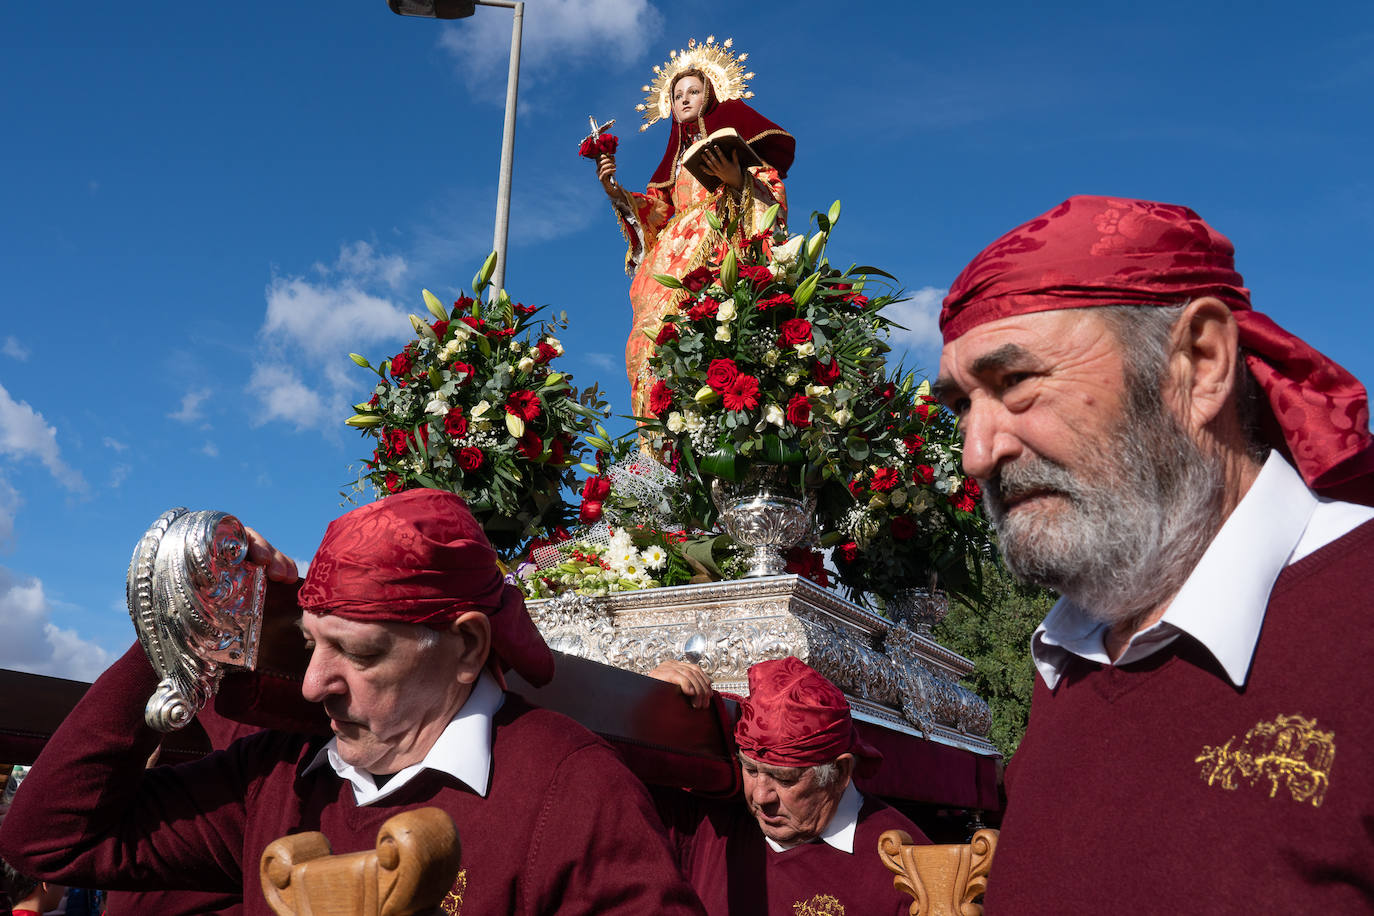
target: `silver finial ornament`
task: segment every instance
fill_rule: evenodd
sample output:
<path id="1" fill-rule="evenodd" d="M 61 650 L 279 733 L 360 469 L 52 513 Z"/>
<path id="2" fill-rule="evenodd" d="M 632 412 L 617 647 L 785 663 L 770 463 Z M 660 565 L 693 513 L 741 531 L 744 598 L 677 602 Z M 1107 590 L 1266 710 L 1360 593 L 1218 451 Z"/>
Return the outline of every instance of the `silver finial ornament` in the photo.
<path id="1" fill-rule="evenodd" d="M 248 539 L 242 524 L 234 516 L 214 511 L 190 511 L 180 506 L 163 513 L 139 540 L 129 567 L 126 592 L 129 611 L 144 650 L 160 680 L 145 709 L 145 722 L 156 731 L 169 732 L 185 726 L 214 695 L 226 668 L 254 669 L 256 663 L 265 588 L 263 568 L 247 563 Z"/>

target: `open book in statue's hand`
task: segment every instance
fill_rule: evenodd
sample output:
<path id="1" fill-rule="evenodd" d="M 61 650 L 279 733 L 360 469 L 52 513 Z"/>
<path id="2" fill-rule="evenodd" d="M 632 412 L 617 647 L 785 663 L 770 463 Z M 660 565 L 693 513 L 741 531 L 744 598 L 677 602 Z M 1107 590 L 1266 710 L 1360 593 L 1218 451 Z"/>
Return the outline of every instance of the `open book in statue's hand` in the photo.
<path id="1" fill-rule="evenodd" d="M 683 154 L 682 165 L 709 191 L 714 192 L 722 183 L 721 179 L 706 170 L 703 156 L 708 148 L 714 149 L 725 161 L 735 156 L 742 170 L 765 164 L 734 128 L 726 127 L 715 131 L 692 144 Z"/>

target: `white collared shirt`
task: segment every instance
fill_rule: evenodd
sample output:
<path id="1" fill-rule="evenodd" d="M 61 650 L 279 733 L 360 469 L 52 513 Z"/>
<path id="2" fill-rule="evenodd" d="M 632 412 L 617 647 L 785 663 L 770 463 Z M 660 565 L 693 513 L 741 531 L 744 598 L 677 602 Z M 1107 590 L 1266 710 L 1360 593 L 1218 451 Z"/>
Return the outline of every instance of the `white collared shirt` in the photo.
<path id="1" fill-rule="evenodd" d="M 504 702 L 504 693 L 491 675 L 483 670 L 463 705 L 450 721 L 423 759 L 399 771 L 379 787 L 370 773 L 346 763 L 338 754 L 336 738 L 332 738 L 317 754 L 303 772 L 308 773 L 327 762 L 337 775 L 352 785 L 356 803 L 360 807 L 375 803 L 394 793 L 425 769 L 434 769 L 450 774 L 484 798 L 490 786 L 492 719 Z"/>
<path id="2" fill-rule="evenodd" d="M 1334 541 L 1374 517 L 1374 508 L 1320 497 L 1309 489 L 1296 471 L 1276 450 L 1271 453 L 1256 479 L 1226 521 L 1159 621 L 1135 634 L 1114 663 L 1105 650 L 1106 625 L 1094 620 L 1070 601 L 1061 597 L 1031 638 L 1032 657 L 1045 684 L 1053 690 L 1073 654 L 1096 663 L 1123 665 L 1141 660 L 1169 645 L 1183 632 L 1197 640 L 1218 660 L 1235 686 L 1244 686 L 1272 588 L 1282 569 Z"/>
<path id="3" fill-rule="evenodd" d="M 863 804 L 863 797 L 851 781 L 847 786 L 838 803 L 832 818 L 818 838 L 838 850 L 852 855 L 859 812 Z M 765 835 L 765 840 L 772 851 L 779 853 L 803 844 L 782 844 Z"/>

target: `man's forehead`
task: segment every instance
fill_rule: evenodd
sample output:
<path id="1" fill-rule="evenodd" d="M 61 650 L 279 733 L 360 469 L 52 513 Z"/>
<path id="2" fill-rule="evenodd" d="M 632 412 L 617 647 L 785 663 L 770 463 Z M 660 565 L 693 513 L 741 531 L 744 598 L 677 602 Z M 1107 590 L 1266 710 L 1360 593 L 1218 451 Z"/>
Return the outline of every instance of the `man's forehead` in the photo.
<path id="1" fill-rule="evenodd" d="M 412 624 L 398 624 L 387 621 L 365 621 L 342 617 L 335 614 L 320 614 L 305 612 L 297 621 L 297 626 L 307 635 L 339 636 L 343 635 L 364 636 L 382 636 L 391 633 L 397 626 L 416 626 Z"/>
<path id="2" fill-rule="evenodd" d="M 934 386 L 936 396 L 951 389 L 959 390 L 957 375 L 977 376 L 987 372 L 1053 358 L 1074 349 L 1078 333 L 1091 329 L 1095 332 L 1105 327 L 1100 310 L 1093 308 L 1050 310 L 1001 318 L 978 325 L 944 346 L 941 353 L 939 378 Z"/>
<path id="3" fill-rule="evenodd" d="M 804 772 L 806 768 L 773 766 L 753 759 L 741 752 L 738 756 L 745 766 L 755 769 L 764 774 L 775 778 L 786 779 L 795 778 Z"/>

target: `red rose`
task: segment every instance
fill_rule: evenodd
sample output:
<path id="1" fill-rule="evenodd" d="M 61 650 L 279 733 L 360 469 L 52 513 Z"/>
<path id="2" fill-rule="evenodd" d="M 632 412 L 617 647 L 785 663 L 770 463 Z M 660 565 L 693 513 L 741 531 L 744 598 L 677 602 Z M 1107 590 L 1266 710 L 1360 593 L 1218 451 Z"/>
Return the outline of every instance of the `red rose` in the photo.
<path id="1" fill-rule="evenodd" d="M 547 462 L 554 465 L 561 465 L 565 462 L 567 445 L 564 437 L 559 437 L 550 442 L 550 454 Z"/>
<path id="2" fill-rule="evenodd" d="M 827 365 L 816 361 L 813 365 L 813 379 L 816 385 L 832 386 L 841 379 L 841 370 L 836 360 L 832 358 Z"/>
<path id="3" fill-rule="evenodd" d="M 368 406 L 377 406 L 379 402 L 379 394 L 374 392 L 370 398 L 368 402 Z"/>
<path id="4" fill-rule="evenodd" d="M 866 296 L 859 294 L 849 294 L 842 297 L 842 301 L 853 306 L 858 310 L 862 310 L 868 306 L 870 300 Z"/>
<path id="5" fill-rule="evenodd" d="M 618 136 L 608 133 L 602 135 L 598 138 L 597 147 L 599 153 L 603 155 L 614 155 L 618 148 Z"/>
<path id="6" fill-rule="evenodd" d="M 543 441 L 538 435 L 531 431 L 527 431 L 517 442 L 516 452 L 530 461 L 536 461 L 541 457 L 543 450 Z"/>
<path id="7" fill-rule="evenodd" d="M 914 413 L 917 418 L 923 422 L 928 419 L 932 410 L 931 405 L 922 403 L 915 406 Z"/>
<path id="8" fill-rule="evenodd" d="M 688 308 L 687 313 L 688 317 L 695 322 L 706 318 L 713 318 L 718 314 L 719 304 L 717 301 L 708 298 Z"/>
<path id="9" fill-rule="evenodd" d="M 407 431 L 398 429 L 393 429 L 386 434 L 386 444 L 389 455 L 393 457 L 401 456 L 407 453 L 413 440 L 413 435 Z"/>
<path id="10" fill-rule="evenodd" d="M 924 438 L 916 434 L 909 434 L 903 438 L 903 442 L 909 454 L 914 454 L 921 450 L 925 443 Z"/>
<path id="11" fill-rule="evenodd" d="M 519 303 L 515 303 L 512 308 L 516 314 L 526 317 L 533 315 L 538 310 L 538 306 L 530 306 Z"/>
<path id="12" fill-rule="evenodd" d="M 812 330 L 811 324 L 807 320 L 799 318 L 794 318 L 783 322 L 779 327 L 779 336 L 778 340 L 779 346 L 795 346 L 811 340 Z"/>
<path id="13" fill-rule="evenodd" d="M 732 359 L 724 358 L 713 359 L 709 365 L 706 376 L 708 387 L 717 392 L 724 392 L 735 380 L 740 374 L 738 367 Z"/>
<path id="14" fill-rule="evenodd" d="M 963 484 L 963 490 L 968 496 L 975 500 L 981 498 L 981 488 L 975 479 L 971 478 L 966 478 Z"/>
<path id="15" fill-rule="evenodd" d="M 863 493 L 866 488 L 864 484 L 859 478 L 854 478 L 848 485 L 849 492 L 857 498 Z"/>
<path id="16" fill-rule="evenodd" d="M 828 576 L 824 566 L 823 556 L 819 552 L 807 548 L 794 546 L 787 551 L 785 572 L 799 575 L 812 580 L 823 586 L 828 586 Z"/>
<path id="17" fill-rule="evenodd" d="M 484 461 L 484 454 L 479 448 L 473 447 L 465 447 L 460 450 L 457 460 L 461 468 L 466 471 L 474 471 L 480 468 Z"/>
<path id="18" fill-rule="evenodd" d="M 544 341 L 540 341 L 535 348 L 536 353 L 534 358 L 536 362 L 541 364 L 549 362 L 559 354 L 556 347 Z"/>
<path id="19" fill-rule="evenodd" d="M 892 468 L 880 468 L 874 471 L 870 485 L 871 489 L 876 492 L 886 492 L 892 490 L 899 481 L 896 469 Z"/>
<path id="20" fill-rule="evenodd" d="M 597 140 L 600 138 L 589 136 L 582 141 L 579 147 L 579 155 L 584 158 L 594 159 L 597 155 Z"/>
<path id="21" fill-rule="evenodd" d="M 739 374 L 722 393 L 726 409 L 738 411 L 753 409 L 757 407 L 759 386 L 757 378 L 746 374 Z"/>
<path id="22" fill-rule="evenodd" d="M 585 481 L 582 496 L 583 500 L 604 501 L 609 495 L 611 488 L 609 480 L 600 476 L 591 476 Z"/>
<path id="23" fill-rule="evenodd" d="M 673 398 L 671 388 L 660 378 L 655 384 L 650 394 L 648 407 L 649 413 L 655 417 L 659 417 L 672 406 Z"/>
<path id="24" fill-rule="evenodd" d="M 890 527 L 893 538 L 898 541 L 908 541 L 918 533 L 918 529 L 915 523 L 907 516 L 897 516 L 891 520 Z"/>
<path id="25" fill-rule="evenodd" d="M 413 359 L 408 350 L 405 350 L 393 357 L 391 361 L 391 372 L 394 377 L 399 377 L 408 375 L 413 367 Z"/>
<path id="26" fill-rule="evenodd" d="M 456 375 L 461 376 L 460 384 L 465 384 L 470 381 L 474 373 L 474 367 L 470 364 L 456 360 L 450 367 L 452 372 Z"/>
<path id="27" fill-rule="evenodd" d="M 519 390 L 509 394 L 505 407 L 507 413 L 514 415 L 527 422 L 534 420 L 540 415 L 541 409 L 538 395 L 530 391 Z"/>
<path id="28" fill-rule="evenodd" d="M 472 297 L 465 296 L 460 296 L 453 304 L 454 313 L 465 312 L 471 309 L 475 301 Z"/>
<path id="29" fill-rule="evenodd" d="M 464 414 L 462 407 L 452 407 L 444 417 L 444 427 L 447 434 L 454 439 L 458 439 L 466 435 L 468 428 L 468 420 Z"/>
<path id="30" fill-rule="evenodd" d="M 711 268 L 704 266 L 699 266 L 682 277 L 680 281 L 685 289 L 693 293 L 697 293 L 712 283 L 716 278 L 716 274 Z"/>
<path id="31" fill-rule="evenodd" d="M 660 329 L 655 339 L 656 346 L 661 346 L 669 342 L 674 341 L 679 339 L 680 335 L 675 323 L 669 322 L 665 322 Z"/>
<path id="32" fill-rule="evenodd" d="M 390 472 L 386 475 L 385 482 L 385 488 L 391 493 L 397 493 L 404 487 L 400 477 L 395 472 Z"/>
<path id="33" fill-rule="evenodd" d="M 776 295 L 760 299 L 755 303 L 758 310 L 765 310 L 782 306 L 795 306 L 796 303 L 790 294 L 784 292 Z"/>
<path id="34" fill-rule="evenodd" d="M 441 341 L 446 334 L 449 326 L 449 321 L 445 320 L 440 320 L 431 324 L 431 328 L 437 338 Z"/>
<path id="35" fill-rule="evenodd" d="M 753 283 L 755 290 L 761 290 L 773 280 L 772 272 L 768 266 L 746 266 L 738 268 L 738 276 L 740 280 L 747 280 Z"/>
<path id="36" fill-rule="evenodd" d="M 890 400 L 895 396 L 896 392 L 895 385 L 889 381 L 874 387 L 873 392 L 875 396 L 882 400 Z"/>
<path id="37" fill-rule="evenodd" d="M 603 502 L 599 501 L 590 501 L 584 500 L 581 505 L 579 511 L 579 518 L 582 523 L 587 524 L 593 524 L 601 519 L 603 512 Z"/>
<path id="38" fill-rule="evenodd" d="M 807 397 L 801 394 L 794 394 L 789 401 L 786 410 L 786 418 L 789 423 L 800 428 L 811 425 L 811 406 Z"/>
<path id="39" fill-rule="evenodd" d="M 924 464 L 916 467 L 913 472 L 913 482 L 923 485 L 928 485 L 932 483 L 934 479 L 934 471 L 932 467 Z"/>
<path id="40" fill-rule="evenodd" d="M 844 563 L 851 564 L 857 561 L 859 557 L 859 550 L 855 542 L 851 541 L 837 547 L 835 553 Z"/>

